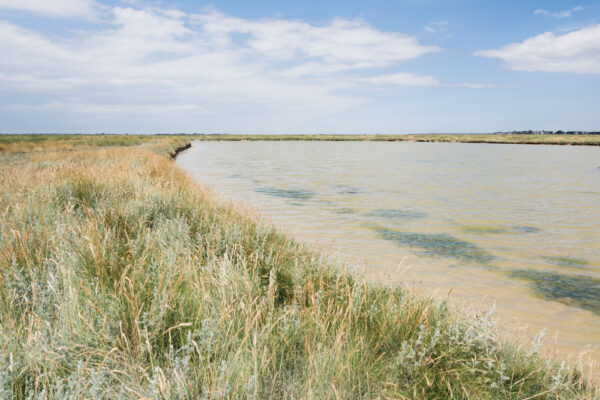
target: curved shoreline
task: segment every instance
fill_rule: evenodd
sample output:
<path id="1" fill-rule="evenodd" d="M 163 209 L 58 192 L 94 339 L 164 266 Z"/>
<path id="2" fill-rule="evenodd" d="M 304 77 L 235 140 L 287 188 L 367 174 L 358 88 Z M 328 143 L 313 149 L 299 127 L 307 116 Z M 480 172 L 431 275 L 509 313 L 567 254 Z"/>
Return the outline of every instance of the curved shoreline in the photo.
<path id="1" fill-rule="evenodd" d="M 170 150 L 169 155 L 174 161 L 178 155 L 182 152 L 192 147 L 192 146 L 191 142 L 187 142 L 186 144 L 179 146 L 175 148 L 171 151 Z"/>

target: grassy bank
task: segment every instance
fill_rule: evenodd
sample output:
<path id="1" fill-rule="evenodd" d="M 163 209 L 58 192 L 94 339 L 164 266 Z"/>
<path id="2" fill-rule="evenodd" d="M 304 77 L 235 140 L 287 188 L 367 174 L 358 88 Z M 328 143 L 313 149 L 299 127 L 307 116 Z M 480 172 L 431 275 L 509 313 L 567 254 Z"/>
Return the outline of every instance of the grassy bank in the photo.
<path id="1" fill-rule="evenodd" d="M 482 143 L 511 144 L 583 145 L 595 146 L 600 145 L 600 135 L 578 135 L 556 134 L 549 135 L 535 134 L 501 134 L 495 135 L 485 134 L 428 134 L 406 135 L 273 135 L 204 134 L 203 134 L 183 134 L 179 135 L 37 135 L 0 135 L 0 151 L 19 151 L 19 146 L 24 146 L 24 150 L 32 149 L 43 150 L 45 146 L 55 147 L 60 142 L 63 150 L 70 150 L 101 146 L 112 146 L 141 144 L 149 142 L 160 142 L 167 138 L 183 140 L 228 141 L 394 141 L 427 142 Z"/>
<path id="2" fill-rule="evenodd" d="M 499 338 L 489 316 L 468 317 L 449 308 L 444 302 L 414 295 L 403 290 L 378 287 L 353 279 L 334 261 L 309 250 L 288 237 L 222 203 L 216 202 L 171 161 L 171 156 L 188 143 L 178 138 L 145 138 L 115 143 L 86 142 L 71 146 L 69 137 L 46 142 L 44 146 L 19 140 L 3 147 L 0 175 L 0 398 L 26 399 L 100 398 L 113 399 L 377 399 L 596 399 L 598 391 L 567 365 L 546 360 L 532 347 L 520 348 Z"/>
<path id="3" fill-rule="evenodd" d="M 264 140 L 271 141 L 398 141 L 421 142 L 442 142 L 475 143 L 520 144 L 576 145 L 600 145 L 600 135 L 568 135 L 564 134 L 548 135 L 534 134 L 530 135 L 514 134 L 483 135 L 471 134 L 461 134 L 433 135 L 421 134 L 417 135 L 192 135 L 186 136 L 193 140 L 224 141 L 239 141 L 243 140 L 254 141 Z"/>

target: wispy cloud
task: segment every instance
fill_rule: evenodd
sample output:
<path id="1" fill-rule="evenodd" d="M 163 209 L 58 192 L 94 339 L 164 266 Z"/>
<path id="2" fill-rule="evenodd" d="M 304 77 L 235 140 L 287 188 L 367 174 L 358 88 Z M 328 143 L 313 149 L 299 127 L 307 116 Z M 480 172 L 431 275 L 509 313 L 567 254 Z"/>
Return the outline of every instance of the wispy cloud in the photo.
<path id="1" fill-rule="evenodd" d="M 53 17 L 80 17 L 91 18 L 96 16 L 98 11 L 103 8 L 100 4 L 93 0 L 0 0 L 0 10 L 4 9 L 22 11 L 35 13 Z"/>
<path id="2" fill-rule="evenodd" d="M 537 15 L 544 15 L 557 18 L 564 18 L 571 17 L 573 13 L 579 11 L 583 9 L 583 7 L 579 6 L 577 6 L 570 9 L 556 12 L 552 12 L 548 10 L 542 9 L 536 9 L 533 13 Z"/>
<path id="3" fill-rule="evenodd" d="M 424 28 L 425 31 L 429 33 L 434 33 L 442 31 L 444 31 L 448 23 L 448 21 L 437 21 L 435 22 L 431 22 L 427 25 Z"/>
<path id="4" fill-rule="evenodd" d="M 103 117 L 118 115 L 141 119 L 145 125 L 162 129 L 168 121 L 184 121 L 189 126 L 210 116 L 227 116 L 234 110 L 236 115 L 287 122 L 343 112 L 371 101 L 364 84 L 377 85 L 382 84 L 420 86 L 436 84 L 435 78 L 401 73 L 359 80 L 365 73 L 376 74 L 377 68 L 396 69 L 401 63 L 440 50 L 434 46 L 423 45 L 414 37 L 403 33 L 380 31 L 361 19 L 336 19 L 317 25 L 298 20 L 282 19 L 241 19 L 211 9 L 192 16 L 173 9 L 114 7 L 106 14 L 108 19 L 93 31 L 72 33 L 72 37 L 57 39 L 7 21 L 0 21 L 0 53 L 4 55 L 0 68 L 0 87 L 5 95 L 0 101 L 0 109 L 40 110 L 72 120 L 81 115 L 103 121 Z"/>
<path id="5" fill-rule="evenodd" d="M 409 73 L 396 73 L 377 76 L 358 79 L 358 81 L 379 85 L 404 86 L 434 86 L 439 85 L 440 82 L 433 76 L 426 76 Z"/>
<path id="6" fill-rule="evenodd" d="M 466 82 L 465 83 L 461 83 L 457 84 L 459 86 L 468 88 L 473 89 L 480 89 L 493 88 L 497 86 L 493 84 L 492 84 L 470 83 Z"/>
<path id="7" fill-rule="evenodd" d="M 314 25 L 298 20 L 272 19 L 249 20 L 228 16 L 218 12 L 209 12 L 192 16 L 192 21 L 200 25 L 204 31 L 230 44 L 234 33 L 246 35 L 241 45 L 268 60 L 293 61 L 307 60 L 294 67 L 295 74 L 317 74 L 321 71 L 327 73 L 336 71 L 388 66 L 398 62 L 417 58 L 427 53 L 439 51 L 439 47 L 422 45 L 412 36 L 394 32 L 384 32 L 374 28 L 361 19 L 349 19 L 337 18 L 325 25 Z"/>
<path id="8" fill-rule="evenodd" d="M 595 25 L 560 35 L 548 32 L 529 38 L 521 42 L 508 44 L 499 49 L 479 51 L 474 54 L 479 56 L 502 59 L 506 64 L 507 68 L 516 70 L 529 71 L 568 72 L 582 74 L 600 74 L 600 25 Z"/>

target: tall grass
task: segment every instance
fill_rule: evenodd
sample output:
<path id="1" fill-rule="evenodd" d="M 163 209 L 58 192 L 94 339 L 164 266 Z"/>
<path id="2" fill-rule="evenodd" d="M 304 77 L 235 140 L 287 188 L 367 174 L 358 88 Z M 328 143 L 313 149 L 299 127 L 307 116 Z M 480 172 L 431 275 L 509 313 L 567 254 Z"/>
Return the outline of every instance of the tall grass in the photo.
<path id="1" fill-rule="evenodd" d="M 499 339 L 489 315 L 471 318 L 448 307 L 443 301 L 420 297 L 400 289 L 375 287 L 349 276 L 336 261 L 309 250 L 288 237 L 229 206 L 215 201 L 169 159 L 183 143 L 178 140 L 168 140 L 141 147 L 35 152 L 29 155 L 26 163 L 4 163 L 0 173 L 0 385 L 0 399 L 377 399 L 574 399 L 595 398 L 598 392 L 571 367 L 546 360 L 533 349 L 521 349 Z"/>

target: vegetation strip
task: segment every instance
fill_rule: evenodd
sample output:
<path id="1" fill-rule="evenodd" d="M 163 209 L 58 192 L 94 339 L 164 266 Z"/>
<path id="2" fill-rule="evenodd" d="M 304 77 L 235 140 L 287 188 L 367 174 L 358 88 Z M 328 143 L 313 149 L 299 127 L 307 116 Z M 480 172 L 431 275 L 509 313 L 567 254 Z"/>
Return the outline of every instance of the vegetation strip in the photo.
<path id="1" fill-rule="evenodd" d="M 600 135 L 541 134 L 446 134 L 382 135 L 231 135 L 221 134 L 209 135 L 200 134 L 185 136 L 191 140 L 222 141 L 375 141 L 439 142 L 474 143 L 507 144 L 566 145 L 582 145 L 595 146 L 600 145 Z"/>
<path id="2" fill-rule="evenodd" d="M 462 399 L 595 399 L 599 391 L 568 364 L 551 361 L 538 354 L 538 348 L 507 343 L 497 335 L 490 314 L 472 317 L 450 308 L 446 303 L 397 288 L 376 287 L 351 277 L 337 263 L 227 205 L 216 201 L 172 162 L 171 157 L 188 143 L 178 138 L 118 138 L 119 144 L 94 137 L 63 137 L 45 141 L 43 148 L 33 140 L 14 141 L 2 150 L 0 183 L 0 398 L 187 399 Z"/>
<path id="3" fill-rule="evenodd" d="M 43 146 L 43 144 L 61 141 L 71 146 L 88 146 L 90 141 L 97 144 L 104 143 L 108 146 L 113 146 L 118 144 L 125 145 L 142 144 L 151 138 L 158 140 L 167 138 L 184 140 L 219 141 L 375 141 L 439 142 L 474 143 L 507 144 L 567 145 L 575 145 L 596 146 L 600 145 L 600 134 L 398 134 L 364 135 L 360 134 L 352 135 L 308 134 L 298 135 L 294 134 L 266 135 L 212 134 L 172 134 L 142 135 L 70 135 L 64 134 L 34 135 L 0 135 L 0 151 L 7 150 L 7 144 L 23 143 L 25 139 L 35 147 Z"/>

